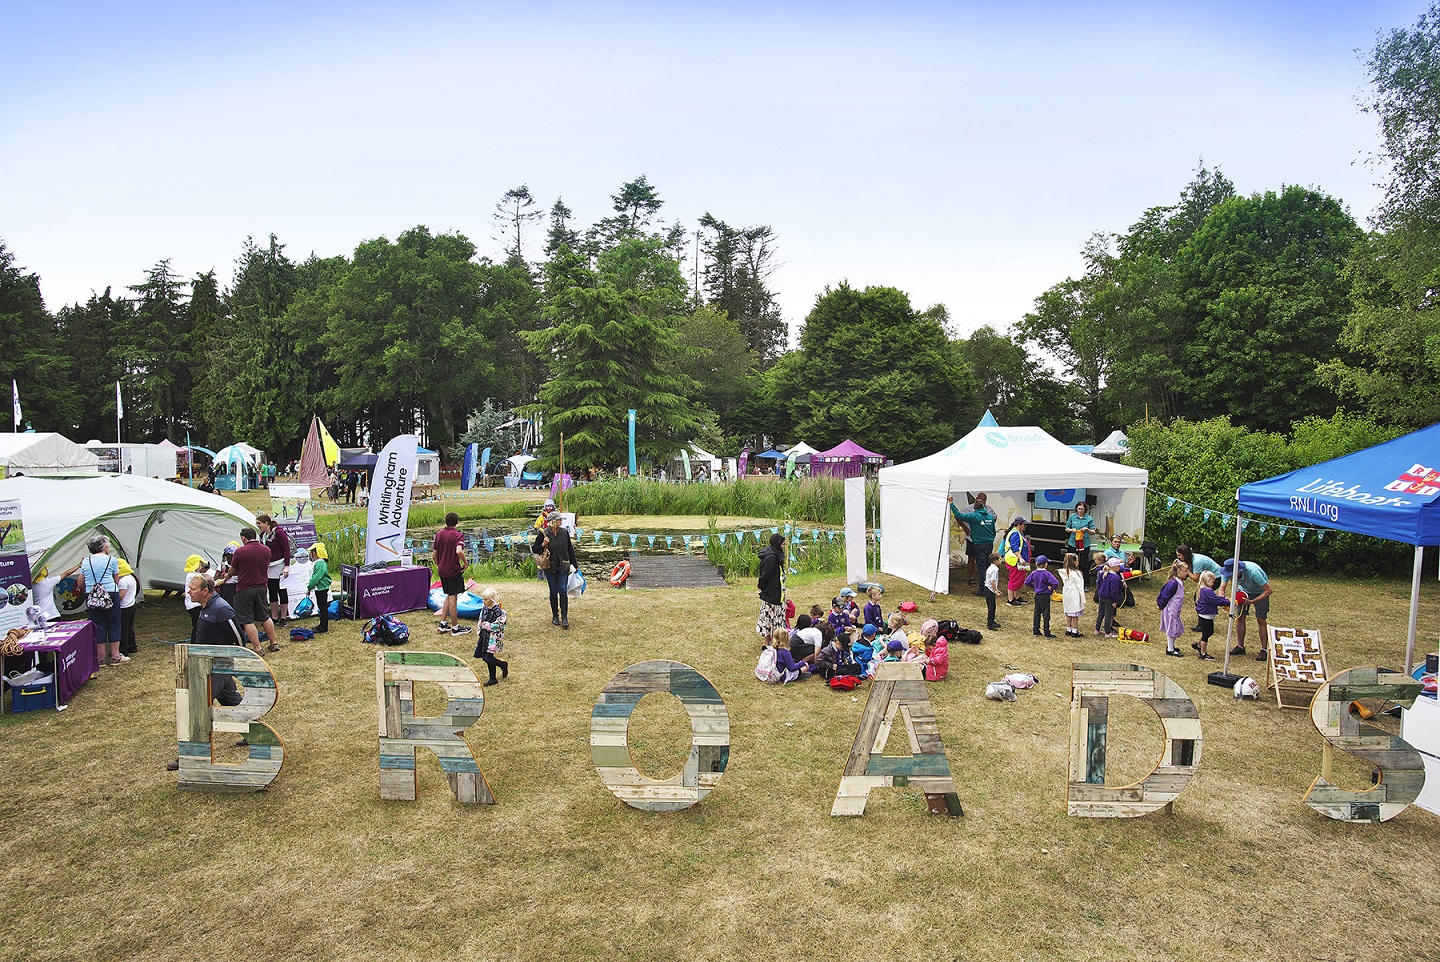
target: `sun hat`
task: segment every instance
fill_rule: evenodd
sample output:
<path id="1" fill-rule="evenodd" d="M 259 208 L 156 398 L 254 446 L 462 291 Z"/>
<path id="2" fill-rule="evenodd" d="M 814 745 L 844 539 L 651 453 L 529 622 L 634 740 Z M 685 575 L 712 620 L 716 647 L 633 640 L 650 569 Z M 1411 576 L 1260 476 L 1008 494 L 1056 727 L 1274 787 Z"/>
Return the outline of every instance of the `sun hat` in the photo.
<path id="1" fill-rule="evenodd" d="M 873 624 L 866 624 L 861 631 L 865 638 L 871 638 L 875 637 L 878 631 L 877 627 Z"/>
<path id="2" fill-rule="evenodd" d="M 1048 557 L 1042 554 L 1035 559 L 1035 564 L 1040 567 L 1048 565 L 1049 561 Z"/>
<path id="3" fill-rule="evenodd" d="M 844 598 L 847 597 L 854 597 L 857 593 L 851 588 L 847 586 L 840 590 L 840 597 Z"/>
<path id="4" fill-rule="evenodd" d="M 544 507 L 555 507 L 556 505 L 554 499 L 547 499 L 544 503 Z"/>
<path id="5" fill-rule="evenodd" d="M 192 573 L 198 571 L 203 562 L 203 558 L 197 554 L 193 554 L 188 556 L 184 564 L 184 573 Z"/>
<path id="6" fill-rule="evenodd" d="M 1106 560 L 1106 566 L 1117 568 L 1123 567 L 1123 559 L 1112 557 Z"/>
<path id="7" fill-rule="evenodd" d="M 905 646 L 899 640 L 891 640 L 886 647 L 888 651 L 895 652 L 903 651 Z"/>
<path id="8" fill-rule="evenodd" d="M 133 570 L 126 560 L 122 558 L 123 559 L 118 559 L 118 574 L 122 578 L 133 574 Z"/>

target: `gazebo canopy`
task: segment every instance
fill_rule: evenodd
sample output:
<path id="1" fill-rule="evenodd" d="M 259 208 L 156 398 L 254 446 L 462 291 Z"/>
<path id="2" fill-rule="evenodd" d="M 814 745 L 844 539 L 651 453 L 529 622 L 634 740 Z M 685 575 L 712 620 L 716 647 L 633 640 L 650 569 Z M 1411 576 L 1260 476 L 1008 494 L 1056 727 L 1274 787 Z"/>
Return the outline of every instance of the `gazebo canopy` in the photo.
<path id="1" fill-rule="evenodd" d="M 832 460 L 864 460 L 879 463 L 884 461 L 883 455 L 869 451 L 851 440 L 847 439 L 834 447 L 824 452 L 812 452 L 812 461 L 817 460 L 823 461 Z"/>

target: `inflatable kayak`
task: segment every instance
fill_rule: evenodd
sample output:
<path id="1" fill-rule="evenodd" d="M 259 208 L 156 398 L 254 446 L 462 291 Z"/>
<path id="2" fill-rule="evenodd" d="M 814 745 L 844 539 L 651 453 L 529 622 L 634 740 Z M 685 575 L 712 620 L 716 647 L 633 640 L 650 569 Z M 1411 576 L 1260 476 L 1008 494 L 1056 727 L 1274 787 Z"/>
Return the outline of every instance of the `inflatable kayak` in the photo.
<path id="1" fill-rule="evenodd" d="M 477 592 L 467 591 L 457 596 L 457 610 L 460 617 L 473 619 L 478 618 L 484 606 L 483 600 Z M 429 596 L 427 605 L 430 611 L 439 611 L 445 600 L 443 589 L 437 587 L 432 590 Z"/>

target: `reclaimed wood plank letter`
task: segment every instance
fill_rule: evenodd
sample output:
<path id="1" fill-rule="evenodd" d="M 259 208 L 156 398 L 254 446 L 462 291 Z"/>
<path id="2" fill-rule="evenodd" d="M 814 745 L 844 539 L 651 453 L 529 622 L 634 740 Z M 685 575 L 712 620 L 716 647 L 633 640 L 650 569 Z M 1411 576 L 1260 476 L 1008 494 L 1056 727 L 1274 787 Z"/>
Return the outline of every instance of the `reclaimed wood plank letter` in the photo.
<path id="1" fill-rule="evenodd" d="M 1201 758 L 1201 726 L 1195 704 L 1184 690 L 1158 670 L 1133 664 L 1074 664 L 1072 671 L 1072 691 L 1068 815 L 1091 817 L 1136 817 L 1170 806 L 1194 776 Z M 1159 715 L 1165 732 L 1165 744 L 1158 763 L 1147 777 L 1127 787 L 1105 786 L 1105 762 L 1109 695 L 1132 695 L 1148 705 Z"/>
<path id="2" fill-rule="evenodd" d="M 928 810 L 933 814 L 964 815 L 919 664 L 890 661 L 879 665 L 832 808 L 832 816 L 862 816 L 871 790 L 880 787 L 914 787 L 926 792 Z M 898 713 L 904 723 L 911 747 L 910 756 L 891 756 L 882 754 Z"/>
<path id="3" fill-rule="evenodd" d="M 181 790 L 236 793 L 264 790 L 276 777 L 282 766 L 284 754 L 282 739 L 268 726 L 257 721 L 277 703 L 277 689 L 273 674 L 259 654 L 238 646 L 181 644 L 175 646 L 176 683 L 175 688 L 179 770 L 178 786 Z M 216 733 L 243 734 L 249 744 L 247 761 L 239 764 L 219 764 L 213 760 L 213 737 Z M 231 707 L 212 705 L 211 675 L 231 676 L 244 687 L 241 703 Z"/>
<path id="4" fill-rule="evenodd" d="M 1419 796 L 1426 778 L 1421 754 L 1402 738 L 1362 720 L 1350 711 L 1351 702 L 1364 698 L 1387 699 L 1409 709 L 1422 690 L 1421 683 L 1404 674 L 1375 668 L 1355 668 L 1340 672 L 1318 690 L 1311 704 L 1311 721 L 1327 741 L 1321 775 L 1316 778 L 1303 800 L 1307 806 L 1333 819 L 1356 822 L 1382 822 L 1397 816 Z M 1334 747 L 1369 761 L 1379 772 L 1378 782 L 1368 790 L 1354 791 L 1342 789 L 1329 782 Z"/>
<path id="5" fill-rule="evenodd" d="M 464 803 L 495 804 L 487 782 L 461 732 L 478 722 L 483 709 L 483 690 L 471 667 L 457 657 L 443 653 L 404 651 L 376 651 L 376 686 L 379 714 L 379 752 L 381 799 L 415 801 L 417 790 L 416 749 L 425 748 L 437 755 L 457 801 Z M 417 718 L 414 714 L 413 687 L 415 681 L 438 683 L 449 699 L 445 712 L 438 716 Z"/>
<path id="6" fill-rule="evenodd" d="M 717 785 L 729 761 L 729 717 L 723 700 L 713 685 L 695 669 L 676 661 L 656 660 L 630 666 L 614 676 L 600 693 L 592 709 L 590 742 L 593 762 L 606 788 L 627 805 L 647 811 L 679 811 L 696 804 Z M 635 706 L 647 694 L 660 692 L 674 694 L 689 714 L 692 733 L 691 751 L 682 770 L 669 778 L 654 780 L 640 773 L 629 752 L 628 727 Z"/>

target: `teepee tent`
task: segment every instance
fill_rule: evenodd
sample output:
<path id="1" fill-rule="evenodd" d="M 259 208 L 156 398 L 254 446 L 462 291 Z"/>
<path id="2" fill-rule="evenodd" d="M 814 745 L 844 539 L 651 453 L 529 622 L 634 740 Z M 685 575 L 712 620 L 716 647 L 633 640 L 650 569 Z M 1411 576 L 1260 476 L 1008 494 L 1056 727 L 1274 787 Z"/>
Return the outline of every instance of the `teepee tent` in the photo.
<path id="1" fill-rule="evenodd" d="M 54 570 L 67 568 L 87 556 L 86 542 L 100 533 L 110 537 L 113 553 L 128 560 L 140 575 L 142 589 L 179 588 L 185 559 L 194 553 L 218 563 L 225 544 L 237 538 L 240 527 L 255 525 L 254 514 L 233 501 L 171 482 L 134 475 L 81 478 L 20 477 L 0 480 L 0 500 L 19 500 L 26 544 L 32 572 L 48 564 Z"/>
<path id="2" fill-rule="evenodd" d="M 323 487 L 329 483 L 325 451 L 320 434 L 320 423 L 317 417 L 312 416 L 312 422 L 303 445 L 298 474 L 298 480 L 313 487 Z"/>

